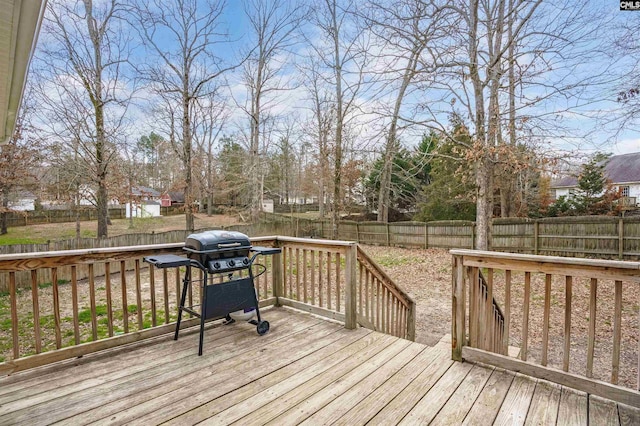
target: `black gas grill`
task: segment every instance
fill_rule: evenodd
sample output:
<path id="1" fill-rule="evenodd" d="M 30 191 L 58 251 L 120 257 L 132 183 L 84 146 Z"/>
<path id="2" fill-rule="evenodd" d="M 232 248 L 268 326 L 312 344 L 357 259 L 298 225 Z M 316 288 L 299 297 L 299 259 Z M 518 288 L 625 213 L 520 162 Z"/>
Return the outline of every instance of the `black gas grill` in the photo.
<path id="1" fill-rule="evenodd" d="M 231 231 L 208 231 L 189 235 L 186 240 L 184 249 L 187 253 L 186 257 L 174 255 L 162 255 L 145 257 L 144 261 L 159 268 L 186 267 L 174 339 L 177 340 L 183 311 L 200 318 L 200 332 L 199 355 L 202 355 L 204 326 L 205 320 L 224 318 L 226 324 L 234 323 L 229 313 L 255 308 L 257 320 L 248 321 L 256 326 L 259 335 L 265 334 L 269 329 L 269 323 L 261 319 L 254 283 L 253 264 L 258 255 L 270 255 L 282 252 L 280 248 L 253 247 L 245 234 Z M 203 271 L 203 279 L 198 281 L 203 286 L 202 299 L 199 306 L 184 306 L 188 287 L 196 280 L 192 279 L 192 266 Z M 248 271 L 248 277 L 241 277 L 233 274 L 242 270 Z M 214 276 L 222 277 L 222 282 L 214 283 Z M 255 264 L 263 268 L 258 276 L 267 269 L 263 265 Z"/>
<path id="2" fill-rule="evenodd" d="M 239 232 L 231 231 L 210 231 L 201 233 L 189 235 L 186 240 L 184 250 L 188 252 L 190 258 L 196 260 L 207 268 L 212 273 L 224 273 L 248 268 L 250 262 L 249 255 L 252 248 L 249 239 L 246 235 Z"/>

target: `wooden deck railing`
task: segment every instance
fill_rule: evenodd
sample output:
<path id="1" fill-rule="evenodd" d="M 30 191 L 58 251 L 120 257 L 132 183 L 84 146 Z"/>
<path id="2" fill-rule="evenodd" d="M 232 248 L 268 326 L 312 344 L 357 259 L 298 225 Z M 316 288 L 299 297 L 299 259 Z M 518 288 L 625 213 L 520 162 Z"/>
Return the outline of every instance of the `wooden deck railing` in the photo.
<path id="1" fill-rule="evenodd" d="M 182 243 L 173 244 L 0 255 L 0 273 L 8 276 L 9 285 L 7 307 L 2 305 L 7 298 L 0 299 L 0 308 L 10 312 L 9 318 L 0 322 L 0 342 L 7 341 L 11 346 L 0 346 L 0 374 L 6 374 L 168 333 L 174 329 L 184 268 L 157 270 L 142 262 L 143 257 L 155 254 L 182 253 Z M 355 243 L 282 237 L 259 237 L 251 240 L 255 245 L 280 246 L 283 250 L 281 254 L 257 259 L 266 267 L 266 272 L 254 280 L 261 307 L 275 304 L 290 306 L 344 322 L 347 328 L 355 328 L 358 322 L 368 327 L 375 323 L 375 328 L 383 332 L 413 339 L 415 305 L 371 260 L 357 266 L 361 256 Z M 199 304 L 201 286 L 193 286 L 188 293 L 188 305 Z M 363 271 L 372 279 L 372 286 L 363 297 L 362 289 L 363 277 L 358 282 L 358 273 Z M 358 315 L 364 307 L 376 307 L 376 316 Z M 197 325 L 197 319 L 187 318 L 182 327 Z M 202 280 L 202 272 L 195 270 L 192 276 Z M 28 287 L 16 285 L 26 280 Z M 262 269 L 254 265 L 255 273 Z"/>
<path id="2" fill-rule="evenodd" d="M 639 372 L 640 361 L 638 299 L 640 279 L 640 263 L 513 254 L 467 250 L 451 250 L 453 261 L 452 359 L 484 362 L 531 375 L 636 406 L 640 406 L 640 376 Z M 505 309 L 496 308 L 503 316 L 504 331 L 501 336 L 495 331 L 500 317 L 490 309 L 487 301 L 492 298 L 498 299 Z M 485 267 L 487 290 L 478 294 L 478 285 L 470 286 Z M 510 345 L 519 348 L 519 359 L 507 355 Z M 471 290 L 467 299 L 467 286 Z"/>
<path id="3" fill-rule="evenodd" d="M 353 328 L 357 323 L 364 327 L 411 340 L 415 340 L 415 302 L 389 278 L 380 267 L 359 248 L 356 243 L 350 242 L 284 237 L 278 237 L 277 243 L 282 249 L 282 289 L 275 289 L 278 303 L 344 322 L 349 328 Z"/>
<path id="4" fill-rule="evenodd" d="M 376 263 L 358 246 L 357 255 L 359 277 L 358 282 L 358 322 L 364 327 L 380 331 L 410 340 L 415 340 L 415 329 L 416 305 L 412 298 L 396 285 L 380 266 Z"/>

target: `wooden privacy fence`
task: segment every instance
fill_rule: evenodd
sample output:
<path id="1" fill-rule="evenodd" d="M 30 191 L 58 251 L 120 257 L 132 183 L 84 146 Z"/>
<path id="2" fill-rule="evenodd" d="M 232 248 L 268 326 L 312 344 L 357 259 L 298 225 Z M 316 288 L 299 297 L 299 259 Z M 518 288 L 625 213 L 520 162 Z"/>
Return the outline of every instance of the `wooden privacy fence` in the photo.
<path id="1" fill-rule="evenodd" d="M 536 219 L 515 218 L 503 219 L 496 219 L 492 221 L 489 245 L 491 250 L 506 252 L 560 256 L 598 258 L 626 260 L 640 260 L 640 217 L 618 218 L 620 217 L 585 216 Z M 475 242 L 475 223 L 467 221 L 403 222 L 391 223 L 340 221 L 338 238 L 351 240 L 366 244 L 424 248 L 473 249 Z M 327 238 L 332 237 L 333 229 L 329 221 L 317 221 L 309 234 Z"/>
<path id="2" fill-rule="evenodd" d="M 100 248 L 138 246 L 146 246 L 156 244 L 177 243 L 184 242 L 191 232 L 183 230 L 173 230 L 164 232 L 127 234 L 100 239 L 92 238 L 84 238 L 53 241 L 43 244 L 27 244 L 0 246 L 0 254 L 30 253 L 37 252 L 71 250 Z M 234 225 L 218 228 L 207 228 L 199 229 L 192 232 L 201 232 L 214 229 L 222 229 L 241 232 L 251 236 L 276 235 L 297 235 L 295 229 L 282 222 L 263 222 L 255 224 Z M 31 274 L 26 272 L 18 272 L 15 278 L 17 288 L 30 288 L 32 279 Z M 41 269 L 36 272 L 39 283 L 52 283 L 52 277 L 49 269 Z M 71 268 L 64 266 L 57 271 L 57 279 L 67 283 L 71 278 Z M 78 265 L 76 271 L 77 279 L 83 279 L 88 277 L 88 270 L 86 265 Z M 8 276 L 0 274 L 0 293 L 8 291 L 9 287 Z M 102 264 L 95 265 L 94 273 L 98 276 L 104 275 L 104 270 Z M 127 270 L 132 270 L 134 264 L 128 260 L 126 266 Z"/>
<path id="3" fill-rule="evenodd" d="M 183 243 L 156 245 L 0 255 L 0 276 L 5 276 L 9 284 L 8 295 L 0 296 L 0 337 L 7 336 L 8 346 L 0 339 L 0 366 L 0 374 L 6 374 L 167 333 L 174 329 L 185 268 L 155 269 L 142 262 L 144 256 L 169 253 L 182 253 Z M 282 247 L 283 253 L 258 259 L 253 271 L 256 275 L 264 269 L 265 273 L 257 277 L 254 282 L 261 306 L 285 305 L 344 322 L 346 328 L 355 328 L 358 323 L 382 332 L 410 339 L 415 339 L 415 303 L 400 289 L 352 242 L 316 240 L 270 236 L 251 238 L 254 244 Z M 201 298 L 201 286 L 195 285 L 188 289 L 188 305 L 197 305 Z M 20 272 L 30 276 L 29 289 L 19 289 L 15 279 Z M 68 284 L 57 280 L 63 267 L 71 271 Z M 38 278 L 45 269 L 53 280 L 47 285 Z M 197 324 L 199 320 L 189 317 L 181 326 L 188 327 Z M 196 283 L 203 280 L 202 271 L 193 271 Z M 77 271 L 87 268 L 87 278 L 81 279 Z"/>
<path id="4" fill-rule="evenodd" d="M 59 210 L 44 210 L 17 212 L 7 212 L 7 227 L 14 227 L 25 226 L 37 224 L 56 223 L 76 222 L 76 213 L 72 210 Z M 94 208 L 81 208 L 78 213 L 79 221 L 90 221 L 97 220 L 97 210 Z M 112 207 L 108 209 L 108 214 L 111 219 L 122 219 L 126 218 L 125 207 Z M 161 206 L 161 216 L 167 216 L 184 214 L 184 209 L 179 207 L 167 207 Z"/>
<path id="5" fill-rule="evenodd" d="M 450 250 L 453 257 L 452 324 L 452 357 L 457 360 L 464 359 L 486 363 L 538 377 L 590 393 L 640 407 L 640 379 L 638 289 L 640 282 L 640 263 L 500 253 L 468 250 Z M 502 306 L 504 331 L 501 336 L 495 331 L 496 324 L 500 323 L 487 302 L 493 296 Z M 477 279 L 481 269 L 485 271 L 488 296 L 478 290 Z M 520 349 L 518 358 L 508 356 L 509 345 Z"/>

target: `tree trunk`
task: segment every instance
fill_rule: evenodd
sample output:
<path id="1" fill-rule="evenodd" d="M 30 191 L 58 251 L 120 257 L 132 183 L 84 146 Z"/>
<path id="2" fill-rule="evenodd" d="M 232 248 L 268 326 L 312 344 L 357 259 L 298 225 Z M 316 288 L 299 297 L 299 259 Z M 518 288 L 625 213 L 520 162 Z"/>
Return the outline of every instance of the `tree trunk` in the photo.
<path id="1" fill-rule="evenodd" d="M 507 38 L 510 42 L 508 52 L 508 91 L 509 113 L 508 123 L 509 141 L 509 146 L 510 150 L 514 150 L 516 146 L 516 124 L 515 95 L 515 42 L 513 39 L 513 17 L 507 20 Z M 501 182 L 501 217 L 509 217 L 513 215 L 513 210 L 515 187 L 515 174 L 506 166 L 502 168 L 505 172 Z M 508 11 L 514 10 L 514 0 L 509 0 Z"/>
<path id="2" fill-rule="evenodd" d="M 104 108 L 100 101 L 94 103 L 96 122 L 96 159 L 98 187 L 96 198 L 98 222 L 97 227 L 97 238 L 106 238 L 108 235 L 108 201 L 107 178 L 107 159 L 105 158 L 106 144 L 106 140 L 104 126 Z M 96 92 L 101 93 L 100 87 Z"/>
<path id="3" fill-rule="evenodd" d="M 384 162 L 380 180 L 377 220 L 380 222 L 388 222 L 388 216 L 390 204 L 391 189 L 393 169 L 393 162 L 396 154 L 399 148 L 397 137 L 397 124 L 400 113 L 400 109 L 407 89 L 415 74 L 418 60 L 424 46 L 420 41 L 414 48 L 409 59 L 408 65 L 405 69 L 401 86 L 397 95 L 393 113 L 385 146 Z"/>
<path id="4" fill-rule="evenodd" d="M 477 235 L 475 248 L 478 250 L 489 250 L 491 217 L 493 213 L 493 181 L 492 177 L 493 173 L 490 160 L 485 158 L 478 163 L 476 173 L 477 197 L 478 197 L 477 204 L 476 225 Z"/>
<path id="5" fill-rule="evenodd" d="M 486 138 L 484 99 L 483 87 L 478 68 L 478 38 L 477 34 L 478 22 L 478 0 L 473 0 L 471 5 L 469 43 L 470 63 L 469 72 L 474 91 L 475 111 L 475 148 L 480 150 L 475 168 L 477 192 L 476 211 L 476 225 L 477 235 L 475 248 L 479 250 L 488 250 L 489 229 L 493 208 L 493 184 L 492 179 L 493 175 L 492 164 L 489 159 L 488 142 Z"/>
<path id="6" fill-rule="evenodd" d="M 79 194 L 77 194 L 74 200 L 75 225 L 75 230 L 76 240 L 79 241 L 81 237 L 81 233 L 80 212 L 80 199 Z"/>
<path id="7" fill-rule="evenodd" d="M 390 204 L 391 184 L 393 161 L 395 154 L 394 144 L 392 136 L 389 134 L 385 151 L 383 165 L 380 177 L 380 186 L 378 195 L 377 212 L 377 222 L 388 222 L 389 204 Z"/>
<path id="8" fill-rule="evenodd" d="M 9 202 L 8 193 L 5 191 L 3 191 L 2 196 L 2 203 L 3 211 L 0 217 L 0 235 L 4 235 L 8 233 L 8 210 L 7 212 Z"/>
<path id="9" fill-rule="evenodd" d="M 183 150 L 185 173 L 185 188 L 184 192 L 185 200 L 185 208 L 186 230 L 193 231 L 195 227 L 194 223 L 192 181 L 192 166 L 191 162 L 192 152 L 191 127 L 190 116 L 190 102 L 187 95 L 189 92 L 188 75 L 183 75 L 183 91 L 182 108 L 183 112 L 182 123 L 183 127 L 182 131 L 183 135 Z"/>
<path id="10" fill-rule="evenodd" d="M 339 27 L 337 21 L 337 8 L 335 0 L 333 0 L 331 13 L 332 19 L 335 67 L 336 87 L 336 113 L 335 150 L 334 169 L 333 194 L 332 237 L 337 240 L 339 233 L 339 223 L 342 200 L 341 195 L 342 159 L 342 136 L 344 123 L 343 110 L 342 75 L 341 60 L 339 38 Z"/>
<path id="11" fill-rule="evenodd" d="M 92 101 L 95 114 L 96 146 L 96 167 L 97 185 L 98 185 L 96 197 L 97 211 L 97 238 L 106 238 L 108 235 L 108 201 L 107 178 L 108 171 L 107 144 L 104 119 L 104 106 L 102 82 L 102 75 L 103 71 L 102 56 L 101 36 L 92 13 L 93 9 L 92 1 L 84 0 L 87 26 L 89 34 L 91 38 L 95 62 L 94 67 L 95 76 L 91 83 L 93 86 L 93 96 Z"/>

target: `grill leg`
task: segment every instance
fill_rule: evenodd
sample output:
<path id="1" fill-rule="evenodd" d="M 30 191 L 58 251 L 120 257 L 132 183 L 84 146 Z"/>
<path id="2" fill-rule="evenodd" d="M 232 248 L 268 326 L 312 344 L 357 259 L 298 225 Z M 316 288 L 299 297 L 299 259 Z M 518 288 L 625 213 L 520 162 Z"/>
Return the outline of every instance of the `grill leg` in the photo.
<path id="1" fill-rule="evenodd" d="M 261 323 L 261 318 L 260 314 L 258 297 L 257 292 L 255 288 L 254 278 L 252 269 L 250 264 L 248 271 L 249 277 L 251 281 L 254 291 L 253 293 L 257 319 L 257 324 Z"/>
<path id="2" fill-rule="evenodd" d="M 175 333 L 174 340 L 178 340 L 178 336 L 180 328 L 180 325 L 182 317 L 183 309 L 185 305 L 186 297 L 187 293 L 188 285 L 190 285 L 190 266 L 187 266 L 187 271 L 185 272 L 185 276 L 183 280 L 183 288 L 182 292 L 180 305 L 178 309 L 178 315 Z"/>
<path id="3" fill-rule="evenodd" d="M 200 328 L 199 345 L 199 350 L 198 355 L 201 356 L 203 352 L 203 344 L 204 330 L 206 309 L 207 299 L 206 301 L 208 278 L 206 271 L 204 273 L 203 280 L 202 284 L 203 288 L 201 304 Z"/>

